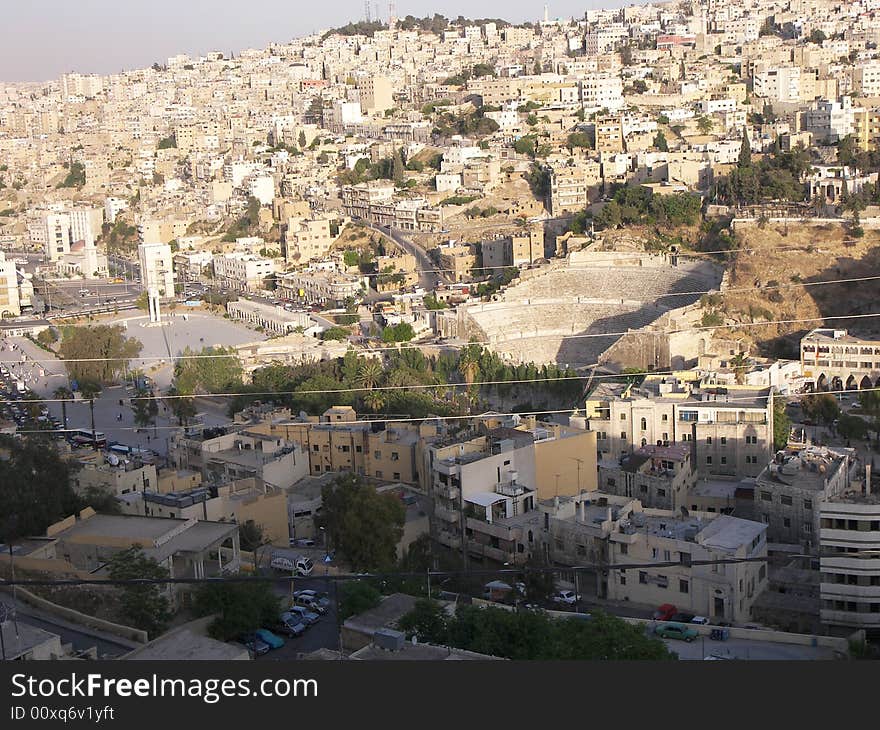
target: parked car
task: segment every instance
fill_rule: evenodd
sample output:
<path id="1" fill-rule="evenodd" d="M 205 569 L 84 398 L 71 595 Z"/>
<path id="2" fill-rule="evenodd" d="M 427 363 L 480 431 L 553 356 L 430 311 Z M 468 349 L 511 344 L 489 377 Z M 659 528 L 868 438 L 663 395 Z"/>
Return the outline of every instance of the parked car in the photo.
<path id="1" fill-rule="evenodd" d="M 307 625 L 303 624 L 299 617 L 292 613 L 286 612 L 279 619 L 278 630 L 292 637 L 297 637 L 303 634 L 307 630 Z"/>
<path id="2" fill-rule="evenodd" d="M 309 610 L 320 615 L 326 613 L 326 608 L 321 606 L 315 597 L 307 595 L 301 596 L 294 599 L 295 605 L 296 606 Z"/>
<path id="3" fill-rule="evenodd" d="M 655 620 L 664 621 L 669 621 L 673 615 L 677 612 L 677 608 L 672 604 L 663 604 L 654 612 L 653 617 Z"/>
<path id="4" fill-rule="evenodd" d="M 305 547 L 310 548 L 315 547 L 316 543 L 313 539 L 303 538 L 293 539 L 293 537 L 290 541 L 290 545 L 293 547 Z"/>
<path id="5" fill-rule="evenodd" d="M 683 640 L 687 642 L 693 641 L 698 635 L 697 631 L 680 623 L 669 622 L 658 625 L 655 631 L 656 635 L 662 638 L 667 638 Z"/>
<path id="6" fill-rule="evenodd" d="M 578 602 L 579 598 L 574 591 L 568 590 L 563 590 L 556 593 L 552 596 L 552 600 L 557 603 L 573 606 Z"/>
<path id="7" fill-rule="evenodd" d="M 319 592 L 312 589 L 307 589 L 303 590 L 295 591 L 293 595 L 295 599 L 302 597 L 311 599 L 311 600 L 319 609 L 323 609 L 322 613 L 326 611 L 331 604 L 331 602 L 326 592 Z"/>
<path id="8" fill-rule="evenodd" d="M 691 620 L 692 624 L 704 625 L 708 625 L 710 622 L 708 618 L 703 616 L 694 616 Z"/>
<path id="9" fill-rule="evenodd" d="M 299 605 L 294 605 L 288 609 L 287 613 L 297 619 L 307 627 L 317 623 L 320 619 L 320 615 L 306 607 Z"/>
<path id="10" fill-rule="evenodd" d="M 255 633 L 257 637 L 273 649 L 277 649 L 283 647 L 285 643 L 284 639 L 266 629 L 260 628 Z"/>
<path id="11" fill-rule="evenodd" d="M 257 655 L 262 655 L 267 653 L 272 647 L 254 633 L 240 635 L 239 639 L 244 646 L 250 651 Z"/>
<path id="12" fill-rule="evenodd" d="M 667 619 L 668 620 L 673 622 L 682 623 L 690 623 L 695 616 L 694 614 L 686 612 L 677 612 Z"/>

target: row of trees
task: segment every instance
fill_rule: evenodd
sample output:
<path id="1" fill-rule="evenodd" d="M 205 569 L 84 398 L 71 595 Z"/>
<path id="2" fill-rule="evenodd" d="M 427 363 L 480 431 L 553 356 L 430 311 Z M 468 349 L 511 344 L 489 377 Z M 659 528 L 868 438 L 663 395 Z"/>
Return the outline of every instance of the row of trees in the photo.
<path id="1" fill-rule="evenodd" d="M 514 660 L 668 660 L 677 658 L 659 638 L 646 636 L 642 626 L 631 624 L 617 617 L 596 611 L 589 620 L 575 618 L 554 619 L 544 612 L 515 612 L 493 607 L 483 608 L 462 604 L 451 618 L 439 603 L 423 599 L 417 602 L 413 610 L 402 618 L 399 624 L 401 630 L 421 641 Z"/>
<path id="2" fill-rule="evenodd" d="M 618 186 L 612 194 L 612 200 L 606 204 L 594 219 L 597 226 L 603 229 L 611 229 L 626 225 L 635 225 L 646 224 L 672 227 L 696 225 L 700 221 L 702 200 L 699 195 L 684 193 L 677 193 L 670 195 L 654 195 L 647 189 L 636 186 Z"/>
<path id="3" fill-rule="evenodd" d="M 139 340 L 125 337 L 125 331 L 120 325 L 97 325 L 88 327 L 70 326 L 61 327 L 61 343 L 57 354 L 66 361 L 66 365 L 71 378 L 82 383 L 90 383 L 100 386 L 115 382 L 127 371 L 129 362 L 140 354 L 142 346 Z"/>

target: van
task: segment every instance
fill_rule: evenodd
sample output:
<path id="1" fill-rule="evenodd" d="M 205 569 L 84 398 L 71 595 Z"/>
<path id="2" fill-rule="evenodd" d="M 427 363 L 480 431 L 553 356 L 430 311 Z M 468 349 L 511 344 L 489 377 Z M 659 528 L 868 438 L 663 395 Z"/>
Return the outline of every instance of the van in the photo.
<path id="1" fill-rule="evenodd" d="M 312 561 L 308 558 L 303 556 L 299 556 L 293 559 L 283 555 L 274 555 L 269 565 L 273 569 L 288 572 L 294 572 L 299 576 L 309 576 L 312 572 L 314 567 Z"/>

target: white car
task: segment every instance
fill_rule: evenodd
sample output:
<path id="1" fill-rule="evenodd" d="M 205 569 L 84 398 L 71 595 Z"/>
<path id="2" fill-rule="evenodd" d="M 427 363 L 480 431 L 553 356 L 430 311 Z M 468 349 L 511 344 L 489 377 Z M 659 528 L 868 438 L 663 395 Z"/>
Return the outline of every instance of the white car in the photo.
<path id="1" fill-rule="evenodd" d="M 563 590 L 553 595 L 553 602 L 569 605 L 575 605 L 579 598 L 574 591 L 568 590 Z"/>
<path id="2" fill-rule="evenodd" d="M 696 616 L 691 619 L 690 623 L 695 624 L 704 625 L 708 625 L 710 622 L 708 618 L 703 616 Z"/>

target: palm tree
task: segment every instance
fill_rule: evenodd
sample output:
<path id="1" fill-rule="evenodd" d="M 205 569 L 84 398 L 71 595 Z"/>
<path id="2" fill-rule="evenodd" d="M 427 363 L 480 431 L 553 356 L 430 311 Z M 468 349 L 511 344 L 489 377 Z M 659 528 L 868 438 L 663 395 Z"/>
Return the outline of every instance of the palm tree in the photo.
<path id="1" fill-rule="evenodd" d="M 97 383 L 86 381 L 80 385 L 80 391 L 85 399 L 86 397 L 89 401 L 92 436 L 94 440 L 93 445 L 97 451 L 97 444 L 94 411 L 94 399 L 101 393 L 101 386 Z"/>
<path id="2" fill-rule="evenodd" d="M 375 413 L 380 411 L 385 404 L 385 397 L 381 391 L 371 390 L 363 397 L 364 404 L 368 409 Z"/>
<path id="3" fill-rule="evenodd" d="M 736 383 L 740 385 L 744 384 L 745 375 L 748 364 L 748 359 L 746 353 L 740 352 L 731 358 L 730 364 L 734 371 Z"/>
<path id="4" fill-rule="evenodd" d="M 62 415 L 63 429 L 67 429 L 68 424 L 67 413 L 67 401 L 73 399 L 73 394 L 69 388 L 63 386 L 55 389 L 53 393 L 54 398 L 61 401 Z"/>
<path id="5" fill-rule="evenodd" d="M 368 359 L 359 366 L 357 373 L 357 382 L 359 386 L 366 390 L 371 390 L 378 385 L 382 378 L 384 371 L 381 363 L 374 359 Z"/>
<path id="6" fill-rule="evenodd" d="M 468 385 L 472 385 L 480 371 L 479 362 L 479 357 L 482 349 L 477 345 L 470 345 L 463 349 L 458 364 L 458 368 Z"/>

